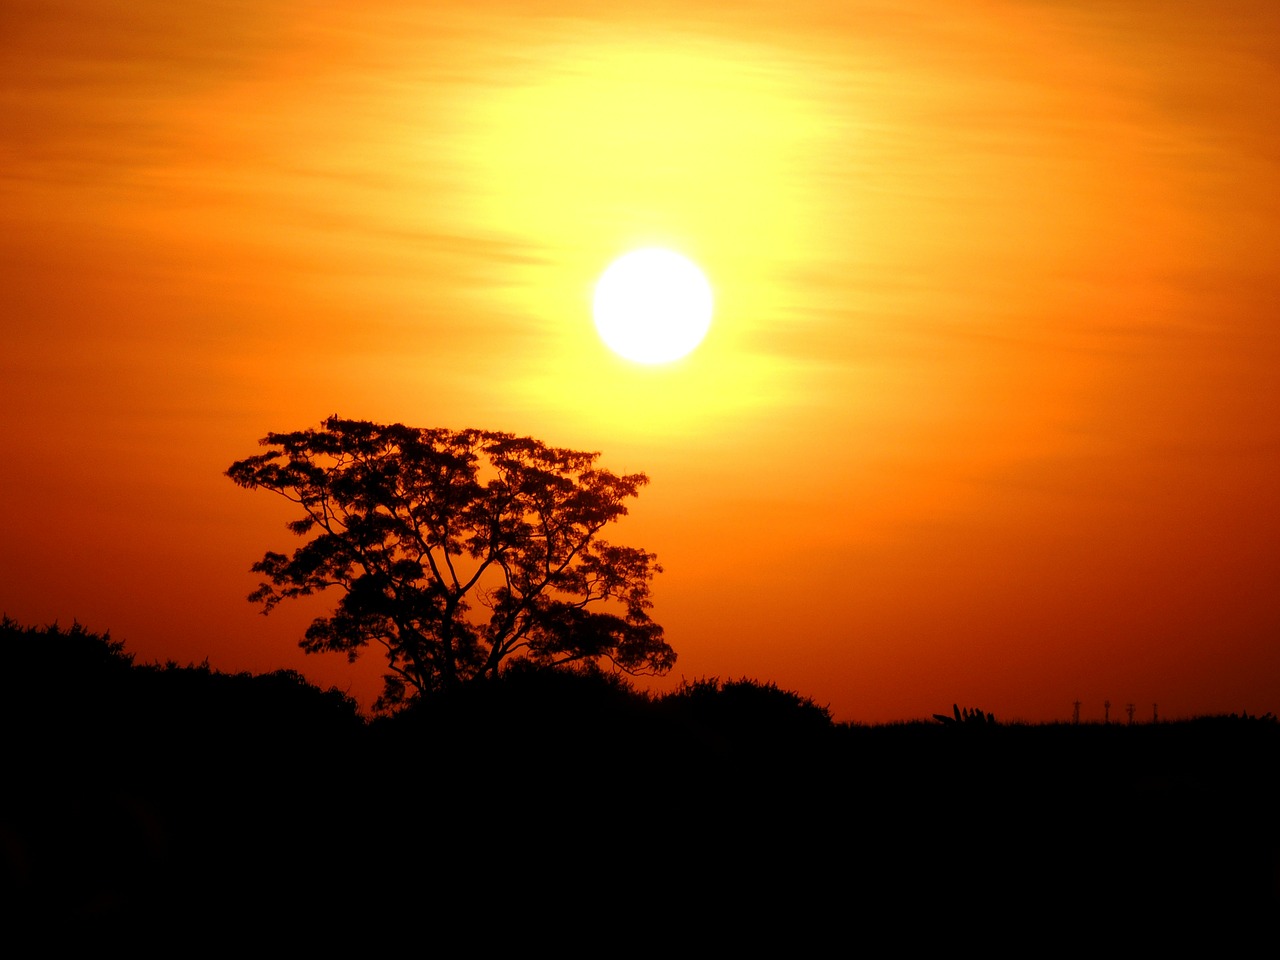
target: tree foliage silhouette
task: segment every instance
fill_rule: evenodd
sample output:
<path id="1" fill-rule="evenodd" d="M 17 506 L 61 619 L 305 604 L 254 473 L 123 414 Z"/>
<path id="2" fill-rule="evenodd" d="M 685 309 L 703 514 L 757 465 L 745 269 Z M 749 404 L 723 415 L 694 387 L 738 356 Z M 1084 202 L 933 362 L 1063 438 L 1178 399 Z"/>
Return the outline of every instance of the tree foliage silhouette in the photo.
<path id="1" fill-rule="evenodd" d="M 300 644 L 305 651 L 344 651 L 352 661 L 371 641 L 383 646 L 389 667 L 379 708 L 392 707 L 406 699 L 496 677 L 506 660 L 525 659 L 540 664 L 597 668 L 604 662 L 631 674 L 667 672 L 676 659 L 659 626 L 650 619 L 650 583 L 660 569 L 652 553 L 599 540 L 601 529 L 627 513 L 626 503 L 648 480 L 644 474 L 617 475 L 595 466 L 599 455 L 551 447 L 531 438 L 479 430 L 422 429 L 332 417 L 316 429 L 269 434 L 260 442 L 271 451 L 233 463 L 226 474 L 240 486 L 272 490 L 300 506 L 303 516 L 287 525 L 294 534 L 311 538 L 290 556 L 270 551 L 252 568 L 267 578 L 249 598 L 269 611 L 282 601 L 337 587 L 343 594 L 331 614 L 314 619 Z"/>

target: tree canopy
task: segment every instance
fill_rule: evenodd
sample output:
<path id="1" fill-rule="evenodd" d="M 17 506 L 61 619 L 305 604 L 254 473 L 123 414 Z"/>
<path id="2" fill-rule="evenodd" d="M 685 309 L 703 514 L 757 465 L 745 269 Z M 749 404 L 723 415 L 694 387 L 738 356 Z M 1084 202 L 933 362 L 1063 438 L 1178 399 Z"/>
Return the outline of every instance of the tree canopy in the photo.
<path id="1" fill-rule="evenodd" d="M 601 529 L 628 513 L 626 504 L 648 481 L 644 473 L 618 475 L 596 466 L 599 454 L 550 447 L 532 438 L 479 430 L 424 429 L 332 417 L 316 429 L 268 434 L 261 442 L 270 451 L 234 463 L 226 473 L 239 486 L 271 490 L 300 506 L 302 515 L 287 526 L 307 541 L 290 555 L 269 551 L 251 568 L 266 578 L 249 598 L 269 611 L 281 601 L 337 587 L 342 594 L 332 612 L 313 621 L 300 644 L 307 652 L 342 651 L 353 661 L 371 641 L 384 647 L 389 669 L 379 707 L 496 676 L 511 659 L 595 669 L 608 665 L 632 674 L 667 672 L 676 659 L 660 628 L 649 616 L 651 579 L 661 570 L 653 553 L 600 540 Z"/>

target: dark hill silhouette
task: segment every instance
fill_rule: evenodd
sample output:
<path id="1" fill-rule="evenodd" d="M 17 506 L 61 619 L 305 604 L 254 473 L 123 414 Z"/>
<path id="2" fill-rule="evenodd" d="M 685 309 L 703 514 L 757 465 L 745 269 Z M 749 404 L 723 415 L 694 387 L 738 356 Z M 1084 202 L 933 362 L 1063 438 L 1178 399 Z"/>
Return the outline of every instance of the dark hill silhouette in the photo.
<path id="1" fill-rule="evenodd" d="M 672 936 L 671 923 L 702 924 L 724 945 L 743 930 L 758 944 L 772 932 L 802 946 L 813 932 L 921 921 L 952 932 L 996 915 L 1042 926 L 1111 921 L 1146 925 L 1202 915 L 1237 927 L 1274 916 L 1280 901 L 1280 833 L 1273 807 L 1280 763 L 1280 730 L 1274 718 L 1214 717 L 1159 725 L 837 724 L 808 698 L 756 681 L 699 680 L 654 698 L 605 673 L 522 668 L 488 687 L 466 690 L 367 722 L 341 692 L 319 690 L 294 673 L 224 675 L 206 666 L 138 665 L 116 641 L 80 629 L 30 628 L 0 623 L 5 697 L 0 699 L 6 784 L 0 806 L 4 899 L 12 924 L 129 928 L 140 916 L 181 927 L 331 924 L 336 916 L 365 929 L 389 916 L 412 917 L 420 929 L 483 929 L 489 943 L 600 942 L 624 925 L 630 936 Z"/>

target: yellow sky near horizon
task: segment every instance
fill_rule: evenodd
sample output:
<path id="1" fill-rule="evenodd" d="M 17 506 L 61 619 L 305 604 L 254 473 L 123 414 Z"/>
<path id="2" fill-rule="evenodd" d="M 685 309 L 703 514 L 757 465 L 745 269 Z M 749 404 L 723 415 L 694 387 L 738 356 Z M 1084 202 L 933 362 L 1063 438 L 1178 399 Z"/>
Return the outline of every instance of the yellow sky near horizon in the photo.
<path id="1" fill-rule="evenodd" d="M 79 619 L 149 656 L 256 670 L 288 665 L 371 698 L 379 665 L 372 655 L 356 670 L 294 650 L 303 615 L 279 611 L 263 621 L 243 599 L 262 550 L 289 547 L 284 505 L 258 502 L 220 475 L 266 432 L 311 426 L 330 413 L 418 425 L 497 428 L 603 453 L 605 465 L 652 476 L 623 530 L 662 561 L 655 614 L 681 658 L 674 677 L 754 675 L 815 696 L 843 719 L 905 719 L 961 701 L 1032 720 L 1066 716 L 1071 699 L 1168 703 L 1170 711 L 1280 708 L 1280 516 L 1276 249 L 1280 16 L 1264 3 L 1038 3 L 654 4 L 619 14 L 588 3 L 344 4 L 318 2 L 62 3 L 7 4 L 0 71 L 1 435 L 10 460 L 0 482 L 8 544 L 0 551 L 0 608 L 24 620 Z M 715 286 L 717 313 L 705 343 L 684 361 L 649 369 L 613 357 L 593 334 L 591 285 L 614 255 L 657 242 L 697 259 Z"/>

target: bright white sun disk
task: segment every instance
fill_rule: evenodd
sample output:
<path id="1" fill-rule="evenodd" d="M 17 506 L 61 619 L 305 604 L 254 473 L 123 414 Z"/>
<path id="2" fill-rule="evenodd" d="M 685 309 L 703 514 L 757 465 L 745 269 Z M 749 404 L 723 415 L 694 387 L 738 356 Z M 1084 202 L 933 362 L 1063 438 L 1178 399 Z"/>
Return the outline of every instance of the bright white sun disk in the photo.
<path id="1" fill-rule="evenodd" d="M 626 253 L 611 263 L 597 283 L 593 304 L 594 319 L 599 334 L 607 346 L 622 356 L 640 363 L 654 364 L 672 361 L 684 356 L 698 346 L 708 332 L 713 312 L 712 290 L 702 271 L 688 258 L 667 249 L 643 248 Z"/>

